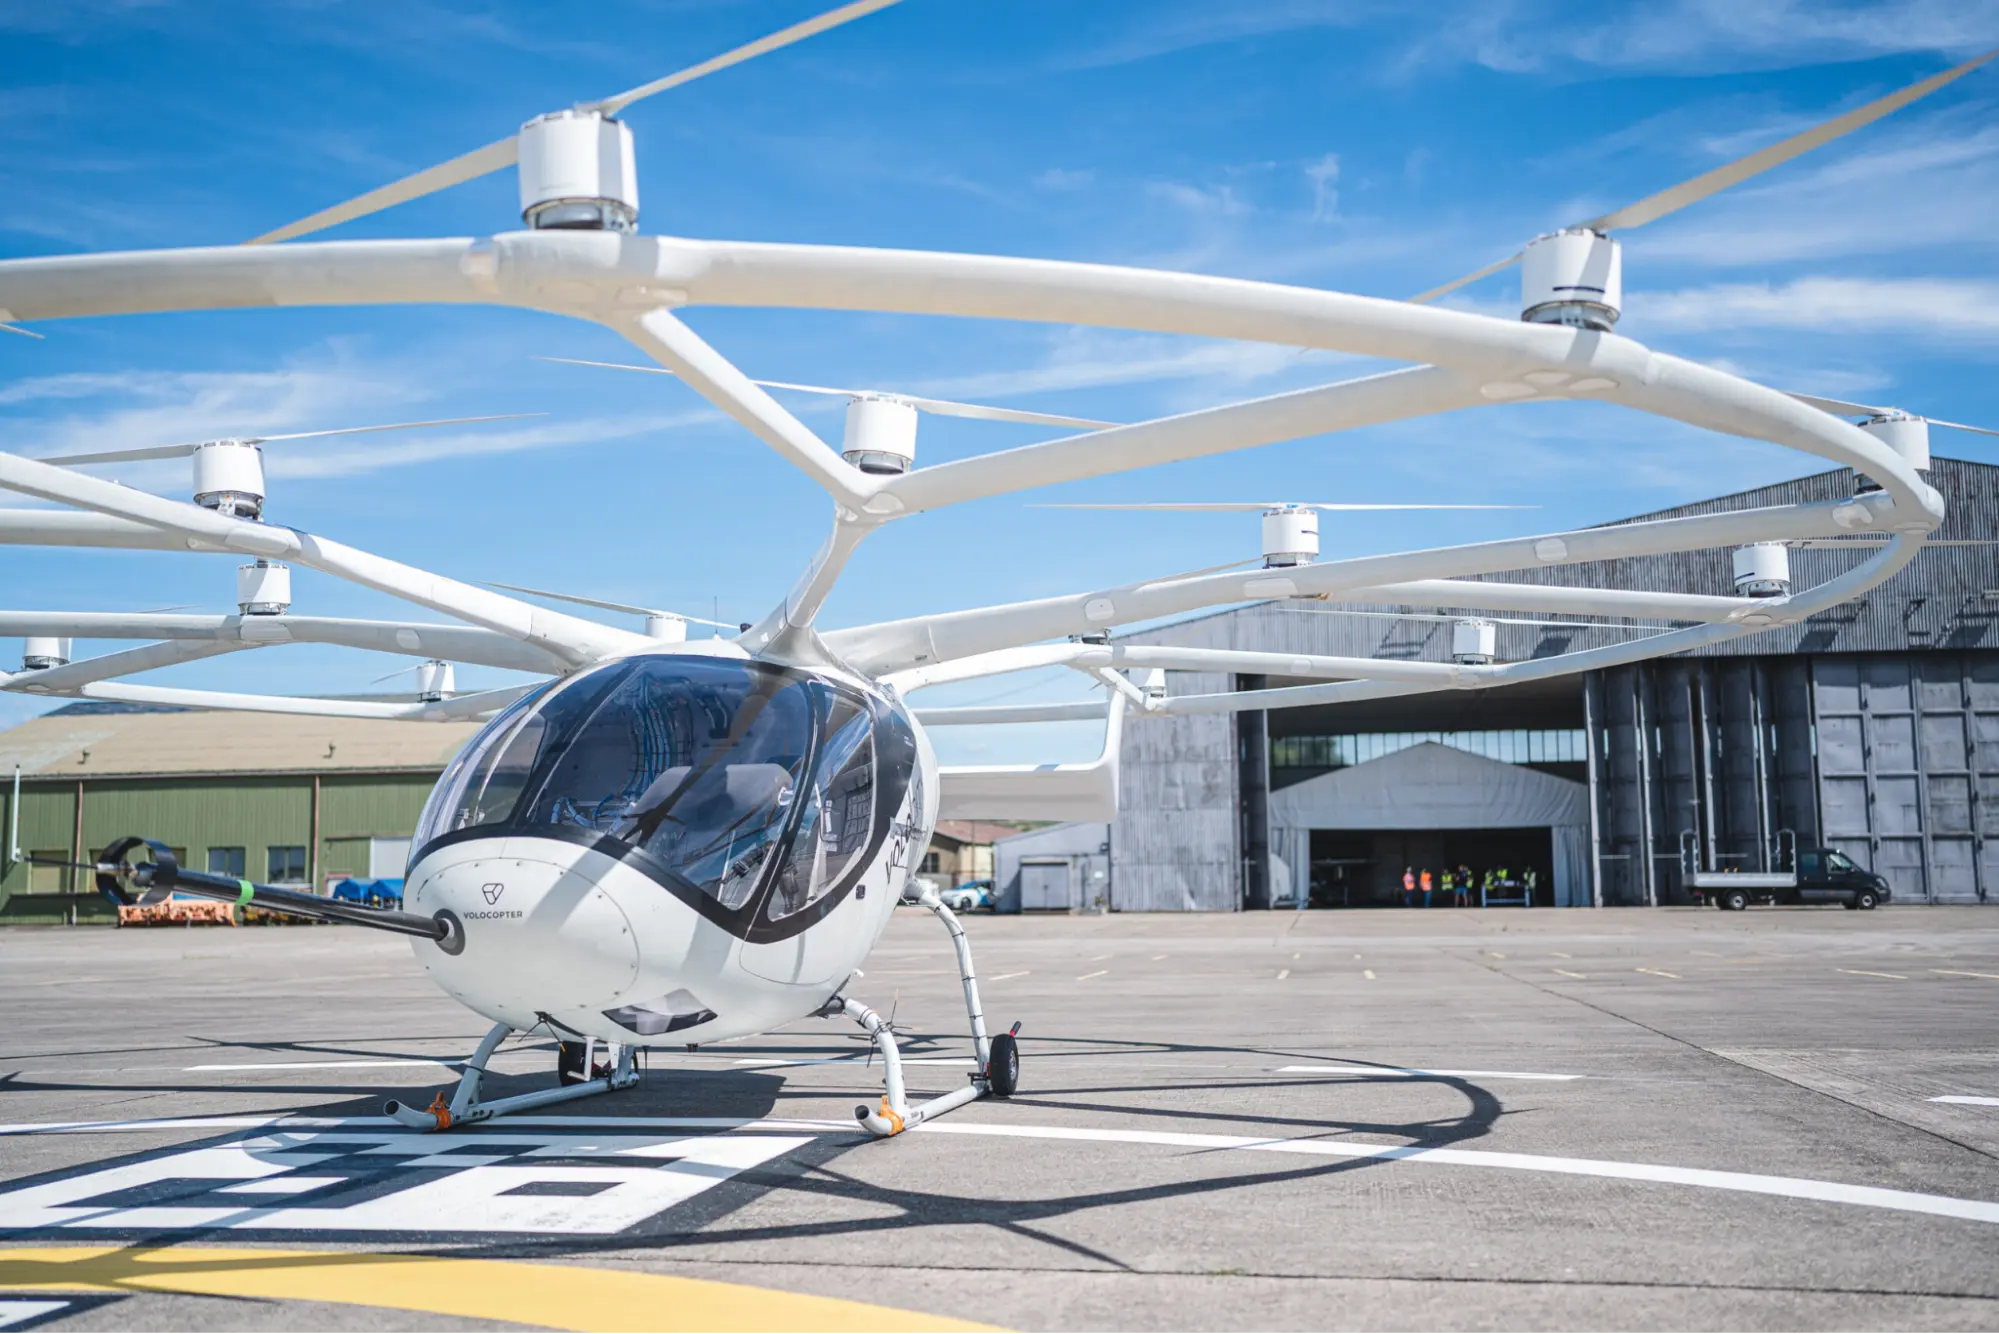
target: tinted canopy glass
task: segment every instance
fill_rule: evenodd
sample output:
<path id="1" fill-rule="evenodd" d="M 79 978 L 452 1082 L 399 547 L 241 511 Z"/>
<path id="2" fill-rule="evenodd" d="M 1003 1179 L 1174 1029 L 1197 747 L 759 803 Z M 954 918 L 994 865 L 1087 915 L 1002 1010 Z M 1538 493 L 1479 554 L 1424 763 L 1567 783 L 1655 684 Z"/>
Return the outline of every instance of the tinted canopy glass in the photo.
<path id="1" fill-rule="evenodd" d="M 683 656 L 632 659 L 587 672 L 520 701 L 491 722 L 462 752 L 435 789 L 413 844 L 420 851 L 439 838 L 470 831 L 545 833 L 636 850 L 647 870 L 697 889 L 722 910 L 748 910 L 769 885 L 771 919 L 795 915 L 860 874 L 894 810 L 878 777 L 878 725 L 888 716 L 875 700 L 811 674 L 757 663 Z M 891 794 L 899 802 L 906 777 Z"/>

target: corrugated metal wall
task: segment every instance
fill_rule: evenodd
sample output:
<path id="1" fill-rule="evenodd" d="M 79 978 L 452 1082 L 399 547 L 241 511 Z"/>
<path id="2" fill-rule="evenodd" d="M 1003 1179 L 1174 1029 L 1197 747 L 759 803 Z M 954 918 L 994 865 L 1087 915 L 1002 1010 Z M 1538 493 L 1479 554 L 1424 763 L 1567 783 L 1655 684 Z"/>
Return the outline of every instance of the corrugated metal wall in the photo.
<path id="1" fill-rule="evenodd" d="M 1141 720 L 1125 728 L 1120 758 L 1119 811 L 1111 833 L 1111 901 L 1114 909 L 1129 911 L 1231 911 L 1240 907 L 1242 882 L 1234 720 L 1224 715 Z M 1226 674 L 1168 672 L 1168 692 L 1175 695 L 1212 692 L 1230 688 Z"/>

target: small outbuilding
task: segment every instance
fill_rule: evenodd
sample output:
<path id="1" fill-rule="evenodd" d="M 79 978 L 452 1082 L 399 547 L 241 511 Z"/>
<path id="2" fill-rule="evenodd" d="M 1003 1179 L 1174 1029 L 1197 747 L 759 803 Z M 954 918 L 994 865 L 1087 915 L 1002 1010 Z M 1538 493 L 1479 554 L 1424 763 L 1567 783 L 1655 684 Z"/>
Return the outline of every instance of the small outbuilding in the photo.
<path id="1" fill-rule="evenodd" d="M 1070 912 L 1107 909 L 1110 883 L 1109 824 L 1070 821 L 1010 835 L 994 842 L 996 912 Z"/>

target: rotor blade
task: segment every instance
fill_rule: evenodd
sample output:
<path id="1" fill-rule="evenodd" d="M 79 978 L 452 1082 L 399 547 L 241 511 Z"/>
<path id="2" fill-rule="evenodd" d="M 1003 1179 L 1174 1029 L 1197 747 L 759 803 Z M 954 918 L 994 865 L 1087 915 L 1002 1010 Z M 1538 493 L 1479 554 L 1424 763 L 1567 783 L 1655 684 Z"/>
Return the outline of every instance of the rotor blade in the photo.
<path id="1" fill-rule="evenodd" d="M 165 446 L 37 458 L 39 462 L 64 466 L 107 462 L 149 460 L 188 456 L 201 446 L 191 443 Z"/>
<path id="2" fill-rule="evenodd" d="M 1792 398 L 1827 413 L 1838 416 L 1882 416 L 1891 413 L 1894 409 L 1878 407 L 1796 392 L 1784 391 Z"/>
<path id="3" fill-rule="evenodd" d="M 1311 614 L 1336 615 L 1443 623 L 1454 623 L 1467 620 L 1485 621 L 1494 624 L 1603 630 L 1669 630 L 1672 626 L 1634 623 L 1625 624 L 1500 617 L 1474 613 L 1447 615 L 1432 613 L 1409 613 L 1340 608 L 1315 608 L 1291 607 L 1287 610 Z"/>
<path id="4" fill-rule="evenodd" d="M 612 117 L 632 103 L 797 42 L 887 7 L 898 0 L 854 0 L 852 2 L 680 71 L 586 106 Z"/>
<path id="5" fill-rule="evenodd" d="M 1998 48 L 1814 127 L 1610 213 L 1579 223 L 1578 227 L 1604 232 L 1641 226 L 1711 196 L 1869 124 L 1941 88 L 1998 56 Z"/>
<path id="6" fill-rule="evenodd" d="M 1784 545 L 1798 548 L 1821 549 L 1850 548 L 1866 546 L 1871 547 L 1884 544 L 1891 539 L 1886 536 L 1859 536 L 1846 538 L 1794 539 Z M 1921 544 L 1927 547 L 1967 547 L 1999 545 L 1999 539 L 1930 539 Z"/>
<path id="7" fill-rule="evenodd" d="M 547 413 L 520 413 L 487 416 L 400 423 L 374 426 L 236 438 L 240 444 L 253 445 L 269 442 L 381 431 L 475 423 L 543 416 Z M 160 459 L 189 456 L 208 441 L 156 447 L 42 458 L 37 461 L 56 465 L 63 465 Z"/>
<path id="8" fill-rule="evenodd" d="M 380 677 L 375 678 L 369 684 L 378 684 L 417 670 L 425 664 L 419 663 L 407 666 Z"/>
<path id="9" fill-rule="evenodd" d="M 609 362 L 583 359 L 537 355 L 533 359 L 554 363 L 633 371 L 680 378 L 674 370 L 659 366 Z M 861 396 L 869 391 L 784 382 L 754 380 L 750 382 L 762 387 L 849 398 Z"/>
<path id="10" fill-rule="evenodd" d="M 1023 410 L 962 403 L 903 394 L 892 395 L 923 411 L 937 415 L 976 419 L 1060 426 L 1071 426 L 1089 429 L 1106 429 L 1124 424 L 1120 423 Z"/>
<path id="11" fill-rule="evenodd" d="M 0 331 L 28 337 L 39 340 L 46 340 L 46 335 L 12 323 L 0 322 Z"/>
<path id="12" fill-rule="evenodd" d="M 1506 268 L 1522 259 L 1524 252 L 1518 252 L 1508 258 L 1489 265 L 1468 275 L 1427 291 L 1409 299 L 1413 304 L 1424 304 Z"/>
<path id="13" fill-rule="evenodd" d="M 646 616 L 668 616 L 681 620 L 731 631 L 739 631 L 739 624 L 720 622 L 659 609 L 649 608 L 491 581 L 483 581 L 490 587 L 627 614 Z"/>
<path id="14" fill-rule="evenodd" d="M 358 427 L 276 434 L 241 438 L 241 443 L 250 444 L 396 430 L 436 427 L 548 416 L 546 412 L 531 412 L 430 420 Z"/>
<path id="15" fill-rule="evenodd" d="M 1999 436 L 1998 430 L 1932 418 L 1924 418 L 1930 425 L 1947 427 L 1953 429 L 1992 436 Z"/>
<path id="16" fill-rule="evenodd" d="M 1539 508 L 1538 506 L 1474 504 L 1420 504 L 1317 502 L 1146 502 L 1142 503 L 1091 503 L 1037 504 L 1029 507 L 1040 508 L 1145 511 L 1227 512 L 1267 511 L 1288 508 L 1310 508 L 1326 511 L 1482 510 Z"/>
<path id="17" fill-rule="evenodd" d="M 516 163 L 518 151 L 516 136 L 510 136 L 409 176 L 245 242 L 249 245 L 270 244 L 318 231 L 490 174 Z"/>

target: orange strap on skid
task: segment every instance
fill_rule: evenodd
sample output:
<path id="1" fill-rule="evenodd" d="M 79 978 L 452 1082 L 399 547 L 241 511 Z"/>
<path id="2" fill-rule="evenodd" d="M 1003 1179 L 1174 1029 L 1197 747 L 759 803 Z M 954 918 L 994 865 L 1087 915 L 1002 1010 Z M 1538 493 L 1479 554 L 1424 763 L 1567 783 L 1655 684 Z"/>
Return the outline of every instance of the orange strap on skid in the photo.
<path id="1" fill-rule="evenodd" d="M 443 1093 L 439 1091 L 434 1096 L 433 1103 L 426 1110 L 433 1115 L 437 1122 L 437 1130 L 441 1131 L 449 1128 L 452 1121 L 449 1105 Z"/>
<path id="2" fill-rule="evenodd" d="M 892 1109 L 884 1095 L 881 1101 L 881 1116 L 892 1123 L 892 1134 L 900 1134 L 904 1129 L 904 1119 Z"/>

